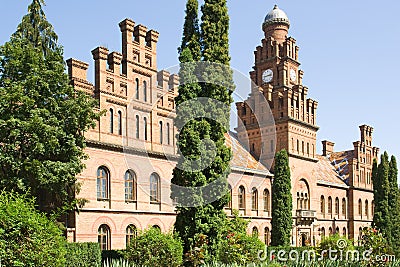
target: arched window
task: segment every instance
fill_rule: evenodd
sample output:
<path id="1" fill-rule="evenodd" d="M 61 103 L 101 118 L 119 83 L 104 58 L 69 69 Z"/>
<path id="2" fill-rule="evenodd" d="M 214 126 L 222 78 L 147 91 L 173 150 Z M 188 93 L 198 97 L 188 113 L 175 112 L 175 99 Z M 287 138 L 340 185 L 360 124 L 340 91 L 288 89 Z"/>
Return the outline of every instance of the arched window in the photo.
<path id="1" fill-rule="evenodd" d="M 147 119 L 148 118 L 144 117 L 144 127 L 143 125 L 144 129 L 144 140 L 147 141 L 148 139 L 147 124 Z"/>
<path id="2" fill-rule="evenodd" d="M 346 200 L 344 197 L 342 200 L 342 214 L 345 219 L 347 215 L 347 209 Z"/>
<path id="3" fill-rule="evenodd" d="M 253 211 L 257 211 L 258 209 L 258 192 L 256 188 L 253 188 L 252 191 L 252 209 Z"/>
<path id="4" fill-rule="evenodd" d="M 127 226 L 126 231 L 126 245 L 127 247 L 130 243 L 132 239 L 136 237 L 137 231 L 136 226 L 132 224 L 131 224 Z"/>
<path id="5" fill-rule="evenodd" d="M 329 227 L 329 235 L 330 237 L 333 233 L 332 227 Z"/>
<path id="6" fill-rule="evenodd" d="M 240 186 L 238 190 L 238 197 L 239 205 L 239 209 L 245 209 L 245 188 L 242 186 Z"/>
<path id="7" fill-rule="evenodd" d="M 139 79 L 137 78 L 135 79 L 136 85 L 136 92 L 135 90 L 136 94 L 136 99 L 139 99 Z"/>
<path id="8" fill-rule="evenodd" d="M 330 197 L 328 197 L 328 215 L 332 215 L 332 198 Z"/>
<path id="9" fill-rule="evenodd" d="M 321 237 L 324 238 L 326 234 L 325 229 L 323 226 L 321 229 Z"/>
<path id="10" fill-rule="evenodd" d="M 143 81 L 143 87 L 144 101 L 147 102 L 147 82 L 145 81 Z"/>
<path id="11" fill-rule="evenodd" d="M 258 229 L 255 225 L 252 230 L 252 235 L 258 237 L 259 233 L 258 235 Z"/>
<path id="12" fill-rule="evenodd" d="M 303 155 L 305 151 L 305 144 L 303 140 L 302 142 L 302 151 Z"/>
<path id="13" fill-rule="evenodd" d="M 310 154 L 310 145 L 311 144 L 307 143 L 307 156 L 311 155 Z"/>
<path id="14" fill-rule="evenodd" d="M 104 167 L 99 167 L 97 171 L 97 199 L 102 200 L 108 200 L 109 198 L 109 171 Z"/>
<path id="15" fill-rule="evenodd" d="M 371 203 L 371 214 L 372 218 L 374 215 L 374 211 L 375 205 L 373 200 Z"/>
<path id="16" fill-rule="evenodd" d="M 325 215 L 325 199 L 323 195 L 322 195 L 320 199 L 320 209 L 322 214 Z"/>
<path id="17" fill-rule="evenodd" d="M 98 242 L 100 245 L 101 250 L 110 250 L 111 248 L 111 235 L 110 228 L 108 227 L 109 226 L 104 224 L 100 226 L 98 230 Z"/>
<path id="18" fill-rule="evenodd" d="M 299 151 L 300 149 L 300 142 L 301 141 L 297 140 L 297 152 L 301 152 Z"/>
<path id="19" fill-rule="evenodd" d="M 136 201 L 136 175 L 133 171 L 129 170 L 127 171 L 126 171 L 124 179 L 125 181 L 125 201 Z"/>
<path id="20" fill-rule="evenodd" d="M 122 135 L 122 112 L 120 111 L 118 111 L 118 134 L 121 135 Z"/>
<path id="21" fill-rule="evenodd" d="M 270 194 L 268 189 L 264 189 L 263 194 L 263 200 L 264 210 L 265 212 L 269 212 L 270 210 Z"/>
<path id="22" fill-rule="evenodd" d="M 345 237 L 347 237 L 347 231 L 345 227 L 343 229 L 342 235 Z"/>
<path id="23" fill-rule="evenodd" d="M 339 199 L 340 198 L 336 197 L 335 202 L 335 215 L 339 215 L 339 204 L 340 206 L 339 202 Z"/>
<path id="24" fill-rule="evenodd" d="M 227 208 L 231 209 L 232 207 L 232 187 L 229 183 L 228 186 L 228 188 L 230 196 L 230 198 L 227 204 L 226 205 Z"/>
<path id="25" fill-rule="evenodd" d="M 361 216 L 362 216 L 362 203 L 361 199 L 359 199 L 358 204 L 358 215 Z"/>
<path id="26" fill-rule="evenodd" d="M 300 196 L 300 209 L 303 210 L 304 206 L 303 207 L 304 201 L 304 193 L 301 193 Z"/>
<path id="27" fill-rule="evenodd" d="M 160 144 L 163 144 L 163 123 L 161 120 L 159 123 L 160 138 L 159 140 Z"/>
<path id="28" fill-rule="evenodd" d="M 335 234 L 340 234 L 340 232 L 339 227 L 336 227 L 335 232 Z"/>
<path id="29" fill-rule="evenodd" d="M 167 130 L 166 128 L 167 134 L 167 144 L 170 145 L 170 125 L 168 122 L 166 126 Z"/>
<path id="30" fill-rule="evenodd" d="M 368 200 L 365 200 L 365 208 L 364 206 L 365 210 L 365 215 L 368 220 L 369 216 L 369 205 Z"/>
<path id="31" fill-rule="evenodd" d="M 153 173 L 150 177 L 150 202 L 153 203 L 160 203 L 161 198 L 160 197 L 160 178 L 157 173 Z"/>
<path id="32" fill-rule="evenodd" d="M 139 115 L 136 115 L 136 139 L 139 139 L 140 137 L 140 120 Z"/>
<path id="33" fill-rule="evenodd" d="M 270 231 L 268 227 L 265 227 L 264 230 L 264 242 L 266 246 L 267 244 L 267 247 L 270 243 Z"/>
<path id="34" fill-rule="evenodd" d="M 114 128 L 114 111 L 112 108 L 109 110 L 110 114 L 110 133 L 113 133 L 114 131 L 113 132 Z"/>

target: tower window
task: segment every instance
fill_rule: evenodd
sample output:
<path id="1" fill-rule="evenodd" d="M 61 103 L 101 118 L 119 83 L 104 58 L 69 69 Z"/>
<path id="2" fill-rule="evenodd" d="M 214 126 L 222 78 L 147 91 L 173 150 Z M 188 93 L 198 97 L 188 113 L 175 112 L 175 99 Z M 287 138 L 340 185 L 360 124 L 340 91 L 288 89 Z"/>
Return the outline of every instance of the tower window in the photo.
<path id="1" fill-rule="evenodd" d="M 170 145 L 170 140 L 171 142 L 170 137 L 170 125 L 171 124 L 167 123 L 167 130 L 166 128 L 167 134 L 167 144 Z"/>
<path id="2" fill-rule="evenodd" d="M 139 79 L 137 78 L 135 79 L 136 85 L 136 91 L 135 89 L 136 95 L 136 99 L 139 99 L 139 93 L 140 95 L 139 88 Z"/>
<path id="3" fill-rule="evenodd" d="M 159 140 L 160 144 L 163 144 L 163 123 L 161 120 L 159 123 L 160 138 Z"/>
<path id="4" fill-rule="evenodd" d="M 140 135 L 140 126 L 139 115 L 136 115 L 136 139 L 139 139 Z"/>
<path id="5" fill-rule="evenodd" d="M 144 138 L 147 142 L 148 139 L 147 126 L 147 119 L 148 118 L 144 117 Z"/>
<path id="6" fill-rule="evenodd" d="M 120 111 L 118 111 L 118 134 L 121 135 L 122 135 L 122 112 Z"/>
<path id="7" fill-rule="evenodd" d="M 110 114 L 110 133 L 113 133 L 114 125 L 114 111 L 112 108 L 109 110 Z"/>
<path id="8" fill-rule="evenodd" d="M 145 81 L 143 81 L 143 87 L 144 101 L 147 102 L 147 82 Z"/>

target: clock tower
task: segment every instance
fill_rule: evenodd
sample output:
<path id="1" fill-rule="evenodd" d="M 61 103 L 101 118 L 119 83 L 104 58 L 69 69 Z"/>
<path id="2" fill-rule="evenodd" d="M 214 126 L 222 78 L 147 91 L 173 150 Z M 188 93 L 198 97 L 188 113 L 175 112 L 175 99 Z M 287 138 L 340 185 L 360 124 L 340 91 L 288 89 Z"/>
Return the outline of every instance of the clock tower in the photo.
<path id="1" fill-rule="evenodd" d="M 298 59 L 299 49 L 294 38 L 288 36 L 290 22 L 286 14 L 276 6 L 268 13 L 262 26 L 265 35 L 255 52 L 255 63 L 250 75 L 253 84 L 250 96 L 247 100 L 236 104 L 238 112 L 239 121 L 237 130 L 239 140 L 249 148 L 250 152 L 264 164 L 271 167 L 275 152 L 284 149 L 288 151 L 290 157 L 316 162 L 316 134 L 318 130 L 316 119 L 317 102 L 307 97 L 308 93 L 308 88 L 302 84 L 303 72 L 300 68 L 300 63 Z"/>

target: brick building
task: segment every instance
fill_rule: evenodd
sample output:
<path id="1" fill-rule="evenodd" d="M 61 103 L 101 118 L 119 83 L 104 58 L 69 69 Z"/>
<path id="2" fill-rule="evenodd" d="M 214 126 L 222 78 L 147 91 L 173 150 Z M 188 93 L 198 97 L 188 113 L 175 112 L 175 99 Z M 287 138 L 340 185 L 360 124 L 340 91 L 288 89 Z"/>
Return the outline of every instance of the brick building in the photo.
<path id="1" fill-rule="evenodd" d="M 366 125 L 360 126 L 361 138 L 350 151 L 334 152 L 334 142 L 323 141 L 323 155 L 316 154 L 316 144 L 318 127 L 316 123 L 317 102 L 307 97 L 309 89 L 302 84 L 303 73 L 298 60 L 299 49 L 294 38 L 288 36 L 289 20 L 285 13 L 276 6 L 267 15 L 263 24 L 264 38 L 256 49 L 254 70 L 249 73 L 254 84 L 248 99 L 236 104 L 239 117 L 237 131 L 226 136 L 226 144 L 232 148 L 234 157 L 231 163 L 232 172 L 229 177 L 232 200 L 225 209 L 229 216 L 235 208 L 243 216 L 250 219 L 249 232 L 257 232 L 261 240 L 268 244 L 270 240 L 271 226 L 271 185 L 273 177 L 272 161 L 275 151 L 286 149 L 289 153 L 292 178 L 293 210 L 292 245 L 297 246 L 318 243 L 322 236 L 335 233 L 346 235 L 357 240 L 361 228 L 371 223 L 373 214 L 373 198 L 371 172 L 373 159 L 378 157 L 379 149 L 372 146 L 372 128 Z M 87 79 L 88 64 L 75 59 L 67 60 L 68 70 L 71 82 L 76 89 L 84 91 L 99 100 L 99 110 L 106 110 L 106 114 L 98 121 L 96 128 L 86 133 L 89 158 L 86 162 L 87 167 L 78 179 L 82 187 L 78 197 L 90 200 L 80 212 L 71 214 L 67 220 L 68 240 L 78 242 L 100 242 L 103 249 L 122 249 L 137 230 L 143 230 L 149 227 L 157 227 L 164 231 L 172 230 L 175 218 L 174 202 L 170 198 L 170 181 L 177 158 L 174 98 L 177 96 L 178 76 L 157 69 L 157 44 L 159 33 L 127 19 L 119 24 L 122 35 L 122 53 L 112 52 L 101 46 L 92 51 L 95 69 L 95 81 L 93 86 Z"/>

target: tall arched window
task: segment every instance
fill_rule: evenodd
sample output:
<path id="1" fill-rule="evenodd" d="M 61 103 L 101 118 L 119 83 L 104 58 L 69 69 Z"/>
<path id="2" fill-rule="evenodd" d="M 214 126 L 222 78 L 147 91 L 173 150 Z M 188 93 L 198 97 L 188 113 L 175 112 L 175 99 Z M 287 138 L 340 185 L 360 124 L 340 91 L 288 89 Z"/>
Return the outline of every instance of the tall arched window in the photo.
<path id="1" fill-rule="evenodd" d="M 258 209 L 258 192 L 256 188 L 253 188 L 252 191 L 252 209 L 253 211 L 257 211 Z"/>
<path id="2" fill-rule="evenodd" d="M 300 150 L 300 142 L 301 141 L 297 140 L 297 151 L 299 154 Z"/>
<path id="3" fill-rule="evenodd" d="M 169 146 L 171 142 L 170 137 L 170 125 L 168 122 L 166 126 L 167 130 L 166 128 L 167 134 L 167 143 Z"/>
<path id="4" fill-rule="evenodd" d="M 374 211 L 375 205 L 373 200 L 371 203 L 371 214 L 372 218 L 374 215 Z"/>
<path id="5" fill-rule="evenodd" d="M 263 194 L 263 200 L 264 210 L 265 212 L 269 212 L 270 210 L 270 194 L 268 189 L 264 189 Z"/>
<path id="6" fill-rule="evenodd" d="M 332 215 L 332 199 L 329 195 L 328 200 L 328 215 Z"/>
<path id="7" fill-rule="evenodd" d="M 110 114 L 110 130 L 109 128 L 110 133 L 111 133 L 115 132 L 113 131 L 114 129 L 114 111 L 112 108 L 109 110 Z"/>
<path id="8" fill-rule="evenodd" d="M 343 229 L 342 235 L 345 237 L 347 237 L 347 231 L 345 227 Z"/>
<path id="9" fill-rule="evenodd" d="M 98 230 L 98 242 L 100 245 L 101 250 L 110 250 L 111 248 L 111 234 L 110 229 L 108 225 L 103 224 L 103 225 L 100 226 Z"/>
<path id="10" fill-rule="evenodd" d="M 147 119 L 148 118 L 144 117 L 144 126 L 143 124 L 144 130 L 144 140 L 147 141 L 148 141 L 148 137 L 147 126 Z"/>
<path id="11" fill-rule="evenodd" d="M 323 195 L 322 195 L 320 199 L 320 209 L 322 214 L 325 215 L 325 199 Z"/>
<path id="12" fill-rule="evenodd" d="M 160 197 L 160 178 L 157 173 L 153 173 L 150 177 L 150 202 L 153 203 L 160 203 L 161 198 Z"/>
<path id="13" fill-rule="evenodd" d="M 129 171 L 126 171 L 124 179 L 125 181 L 125 201 L 136 201 L 136 174 L 131 170 L 127 170 Z"/>
<path id="14" fill-rule="evenodd" d="M 127 226 L 126 231 L 126 245 L 127 247 L 130 243 L 132 239 L 136 237 L 137 231 L 136 226 L 132 224 L 131 224 Z"/>
<path id="15" fill-rule="evenodd" d="M 140 120 L 139 115 L 136 115 L 136 139 L 139 139 L 140 137 Z"/>
<path id="16" fill-rule="evenodd" d="M 256 237 L 258 237 L 259 233 L 258 235 L 258 229 L 255 225 L 252 230 L 252 235 Z"/>
<path id="17" fill-rule="evenodd" d="M 145 81 L 143 81 L 143 87 L 144 101 L 147 102 L 147 82 Z"/>
<path id="18" fill-rule="evenodd" d="M 109 171 L 104 167 L 99 167 L 97 171 L 97 199 L 102 200 L 108 200 L 109 198 Z"/>
<path id="19" fill-rule="evenodd" d="M 268 227 L 265 227 L 264 230 L 264 242 L 266 246 L 267 244 L 267 247 L 270 243 L 270 231 Z"/>
<path id="20" fill-rule="evenodd" d="M 121 135 L 122 135 L 122 112 L 120 111 L 118 111 L 118 134 Z"/>
<path id="21" fill-rule="evenodd" d="M 342 200 L 342 215 L 345 219 L 347 215 L 347 209 L 346 200 L 344 197 Z"/>
<path id="22" fill-rule="evenodd" d="M 326 234 L 325 229 L 323 226 L 321 229 L 321 238 L 324 238 Z"/>
<path id="23" fill-rule="evenodd" d="M 159 123 L 160 138 L 159 140 L 160 144 L 163 144 L 163 123 L 161 120 Z"/>
<path id="24" fill-rule="evenodd" d="M 329 227 L 329 235 L 330 237 L 333 233 L 332 227 Z"/>
<path id="25" fill-rule="evenodd" d="M 245 188 L 242 186 L 240 186 L 238 190 L 238 195 L 239 209 L 245 209 Z"/>
<path id="26" fill-rule="evenodd" d="M 139 87 L 140 87 L 139 83 L 139 79 L 137 78 L 135 79 L 136 85 L 136 91 L 135 89 L 136 95 L 136 99 L 139 99 L 139 93 L 140 95 L 139 91 Z"/>
<path id="27" fill-rule="evenodd" d="M 365 210 L 365 215 L 368 220 L 369 216 L 369 205 L 368 200 L 365 200 L 365 208 L 364 206 Z"/>
<path id="28" fill-rule="evenodd" d="M 339 215 L 339 205 L 340 207 L 339 200 L 339 199 L 340 198 L 336 197 L 335 202 L 335 215 Z"/>
<path id="29" fill-rule="evenodd" d="M 358 215 L 361 216 L 362 216 L 362 201 L 363 200 L 359 199 L 358 204 Z"/>

